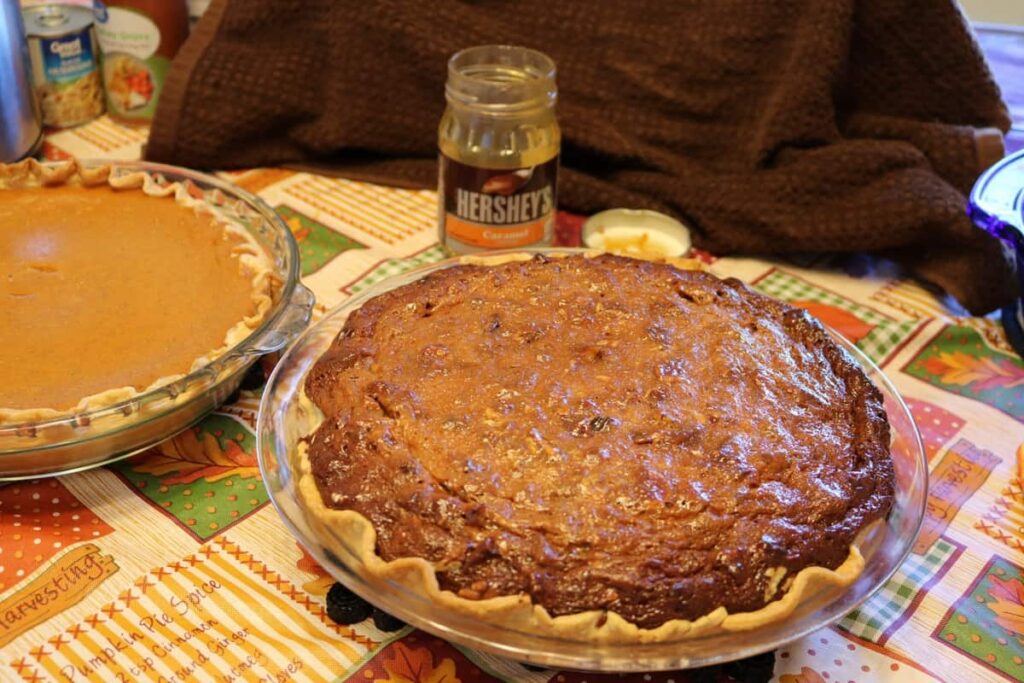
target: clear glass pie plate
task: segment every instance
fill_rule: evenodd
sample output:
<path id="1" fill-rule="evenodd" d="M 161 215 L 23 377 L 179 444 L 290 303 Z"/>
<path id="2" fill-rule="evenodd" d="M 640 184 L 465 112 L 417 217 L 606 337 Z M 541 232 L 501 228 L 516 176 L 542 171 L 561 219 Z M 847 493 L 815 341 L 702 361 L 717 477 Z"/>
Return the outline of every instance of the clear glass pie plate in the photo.
<path id="1" fill-rule="evenodd" d="M 117 403 L 94 410 L 28 423 L 0 424 L 0 481 L 69 473 L 100 465 L 137 453 L 185 429 L 224 402 L 237 389 L 249 367 L 262 355 L 280 350 L 308 325 L 314 301 L 312 293 L 299 283 L 299 250 L 292 233 L 274 210 L 252 194 L 212 176 L 177 167 L 145 162 L 104 161 L 80 161 L 84 166 L 112 165 L 114 175 L 142 171 L 170 182 L 184 183 L 194 197 L 201 197 L 216 214 L 249 232 L 268 253 L 274 273 L 273 305 L 258 328 L 219 357 L 179 379 Z"/>
<path id="2" fill-rule="evenodd" d="M 458 262 L 454 259 L 400 274 L 361 292 L 327 314 L 320 322 L 306 331 L 286 353 L 271 376 L 262 399 L 257 428 L 258 459 L 265 484 L 287 527 L 327 571 L 363 598 L 412 625 L 458 644 L 525 662 L 552 667 L 592 671 L 651 671 L 699 667 L 752 656 L 772 649 L 835 622 L 881 588 L 907 556 L 922 523 L 927 495 L 927 465 L 919 434 L 909 410 L 888 378 L 852 344 L 833 332 L 836 341 L 856 360 L 883 394 L 892 430 L 891 450 L 896 472 L 896 495 L 892 511 L 884 522 L 874 525 L 863 538 L 861 549 L 867 563 L 863 572 L 849 587 L 824 589 L 807 597 L 787 619 L 755 630 L 648 644 L 610 644 L 544 636 L 486 623 L 446 609 L 400 584 L 370 576 L 352 548 L 331 546 L 313 530 L 299 497 L 296 459 L 298 443 L 318 426 L 321 417 L 307 400 L 299 400 L 307 374 L 336 337 L 350 313 L 370 298 Z"/>

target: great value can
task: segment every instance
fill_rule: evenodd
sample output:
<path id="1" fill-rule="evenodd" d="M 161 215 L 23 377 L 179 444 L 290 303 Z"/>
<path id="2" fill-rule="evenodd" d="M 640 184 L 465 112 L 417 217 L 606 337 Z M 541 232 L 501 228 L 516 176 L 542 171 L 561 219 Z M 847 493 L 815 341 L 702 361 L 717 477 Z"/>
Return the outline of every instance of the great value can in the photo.
<path id="1" fill-rule="evenodd" d="M 56 127 L 68 127 L 82 124 L 99 116 L 104 110 L 103 92 L 98 64 L 98 45 L 94 28 L 92 12 L 84 7 L 57 5 L 45 5 L 24 10 L 23 15 L 30 56 L 33 82 L 42 111 L 44 125 Z"/>
<path id="2" fill-rule="evenodd" d="M 102 55 L 102 68 L 107 108 L 110 117 L 124 124 L 146 124 L 154 117 L 161 92 L 173 58 L 188 36 L 189 28 L 188 6 L 184 0 L 94 0 L 94 17 Z"/>

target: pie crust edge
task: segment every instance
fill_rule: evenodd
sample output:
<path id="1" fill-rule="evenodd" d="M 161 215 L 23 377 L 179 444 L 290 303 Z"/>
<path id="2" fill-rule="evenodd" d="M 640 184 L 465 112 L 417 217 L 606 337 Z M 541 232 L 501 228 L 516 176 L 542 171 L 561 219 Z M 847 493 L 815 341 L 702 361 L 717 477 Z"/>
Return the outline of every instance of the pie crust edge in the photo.
<path id="1" fill-rule="evenodd" d="M 359 512 L 327 508 L 323 502 L 311 471 L 304 447 L 300 446 L 298 457 L 298 488 L 300 504 L 305 506 L 306 518 L 319 542 L 339 558 L 355 555 L 371 578 L 380 581 L 392 581 L 454 612 L 523 633 L 605 643 L 647 643 L 697 638 L 725 632 L 743 632 L 784 620 L 806 599 L 827 587 L 843 588 L 853 583 L 863 570 L 865 562 L 857 543 L 851 544 L 848 558 L 835 570 L 816 566 L 806 567 L 794 576 L 786 593 L 755 611 L 731 614 L 721 607 L 695 620 L 672 619 L 653 629 L 640 628 L 614 612 L 595 610 L 575 614 L 552 617 L 543 606 L 534 604 L 528 595 L 504 596 L 480 600 L 470 600 L 440 588 L 433 565 L 423 558 L 409 557 L 386 561 L 375 553 L 376 533 L 371 522 Z M 777 567 L 771 585 L 777 587 L 787 580 L 785 567 Z"/>

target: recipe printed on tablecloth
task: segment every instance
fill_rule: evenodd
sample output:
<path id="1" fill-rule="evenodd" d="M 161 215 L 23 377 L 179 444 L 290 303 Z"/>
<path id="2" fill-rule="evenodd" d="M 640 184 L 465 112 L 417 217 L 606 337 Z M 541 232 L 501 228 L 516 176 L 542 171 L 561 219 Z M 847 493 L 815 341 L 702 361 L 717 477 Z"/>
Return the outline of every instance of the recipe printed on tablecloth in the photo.
<path id="1" fill-rule="evenodd" d="M 326 681 L 333 680 L 377 645 L 374 640 L 328 620 L 322 605 L 223 535 L 183 560 L 149 572 L 115 600 L 83 620 L 7 663 L 26 682 L 39 674 L 63 681 L 118 681 L 157 680 L 176 683 L 199 678 L 230 683 L 234 681 Z"/>

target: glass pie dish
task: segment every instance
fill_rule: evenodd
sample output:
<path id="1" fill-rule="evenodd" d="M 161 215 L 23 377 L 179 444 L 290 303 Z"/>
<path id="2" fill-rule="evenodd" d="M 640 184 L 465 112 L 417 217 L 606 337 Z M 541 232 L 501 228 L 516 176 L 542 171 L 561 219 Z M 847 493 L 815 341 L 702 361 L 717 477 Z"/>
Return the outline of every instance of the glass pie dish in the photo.
<path id="1" fill-rule="evenodd" d="M 293 235 L 278 214 L 257 197 L 215 177 L 176 167 L 145 162 L 85 161 L 84 166 L 111 165 L 113 175 L 142 171 L 185 186 L 234 225 L 245 229 L 267 251 L 273 272 L 272 306 L 260 324 L 248 335 L 212 361 L 174 381 L 140 393 L 128 399 L 93 410 L 36 421 L 0 425 L 0 481 L 69 473 L 97 466 L 137 453 L 183 430 L 223 403 L 239 386 L 248 368 L 262 355 L 280 350 L 308 325 L 314 301 L 312 293 L 299 283 L 299 251 Z"/>
<path id="2" fill-rule="evenodd" d="M 752 630 L 638 644 L 625 644 L 542 635 L 477 619 L 446 609 L 443 605 L 399 583 L 374 576 L 363 564 L 357 549 L 322 537 L 308 517 L 298 487 L 297 459 L 301 440 L 315 430 L 322 416 L 302 395 L 306 377 L 343 327 L 348 315 L 369 299 L 459 262 L 451 260 L 407 272 L 372 286 L 328 313 L 318 324 L 306 331 L 283 357 L 269 381 L 262 400 L 257 427 L 257 445 L 260 468 L 271 498 L 288 528 L 326 570 L 359 595 L 384 610 L 425 631 L 472 648 L 534 664 L 560 668 L 593 671 L 651 671 L 699 667 L 751 656 L 777 647 L 830 624 L 858 606 L 886 582 L 909 553 L 923 518 L 927 491 L 927 468 L 921 441 L 910 412 L 889 380 L 859 350 L 834 333 L 837 343 L 858 362 L 883 395 L 891 426 L 897 492 L 889 517 L 871 526 L 861 538 L 859 547 L 865 559 L 865 570 L 846 588 L 825 587 L 808 595 L 788 618 Z M 564 253 L 583 250 L 545 250 Z"/>

